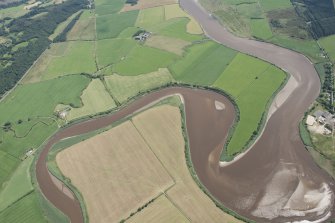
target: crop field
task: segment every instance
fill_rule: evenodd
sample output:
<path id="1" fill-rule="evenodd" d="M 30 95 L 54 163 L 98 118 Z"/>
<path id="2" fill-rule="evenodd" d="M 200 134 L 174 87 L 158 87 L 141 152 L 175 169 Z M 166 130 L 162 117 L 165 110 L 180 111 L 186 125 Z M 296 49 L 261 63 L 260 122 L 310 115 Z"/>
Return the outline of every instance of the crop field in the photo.
<path id="1" fill-rule="evenodd" d="M 94 42 L 86 41 L 73 41 L 75 42 L 70 42 L 66 51 L 65 54 L 59 57 L 53 57 L 46 69 L 42 77 L 43 80 L 51 79 L 60 76 L 68 74 L 78 74 L 84 72 L 88 73 L 92 73 L 96 71 L 96 68 L 94 58 Z"/>
<path id="2" fill-rule="evenodd" d="M 131 12 L 126 12 L 118 14 L 113 14 L 102 16 L 100 16 L 96 18 L 97 28 L 97 33 L 98 39 L 114 38 L 118 36 L 125 28 L 134 26 L 135 23 L 138 15 L 138 11 L 129 11 Z"/>
<path id="3" fill-rule="evenodd" d="M 136 129 L 130 121 L 128 121 L 104 133 L 75 145 L 57 154 L 56 159 L 58 165 L 63 174 L 71 179 L 72 184 L 78 188 L 85 199 L 90 221 L 95 222 L 117 222 L 129 216 L 132 212 L 136 212 L 137 208 L 143 205 L 154 197 L 158 195 L 173 184 L 173 180 L 165 169 L 157 159 Z M 94 180 L 95 184 L 90 183 Z M 112 214 L 109 210 L 113 210 Z"/>
<path id="4" fill-rule="evenodd" d="M 32 156 L 30 157 L 29 157 L 23 161 L 21 163 L 15 171 L 11 177 L 11 179 L 3 186 L 1 191 L 0 194 L 0 212 L 16 201 L 23 196 L 27 194 L 33 190 L 33 187 L 31 182 L 29 168 L 31 165 L 33 160 L 33 156 Z"/>
<path id="5" fill-rule="evenodd" d="M 140 45 L 135 46 L 125 59 L 118 63 L 114 66 L 113 71 L 121 75 L 127 75 L 132 76 L 152 72 L 158 70 L 158 68 L 162 68 L 166 67 L 179 58 L 177 55 L 161 50 L 154 48 L 144 46 Z"/>
<path id="6" fill-rule="evenodd" d="M 204 85 L 209 85 L 213 84 L 216 79 L 220 76 L 226 67 L 235 56 L 237 51 L 235 51 L 213 42 L 206 42 L 199 44 L 195 44 L 188 48 L 186 55 L 182 59 L 177 61 L 176 63 L 169 67 L 175 79 L 184 82 L 197 84 Z"/>
<path id="7" fill-rule="evenodd" d="M 174 222 L 183 223 L 190 222 L 177 207 L 176 207 L 164 196 L 160 196 L 159 198 L 142 211 L 135 215 L 131 218 L 129 220 L 130 223 L 153 222 L 169 223 Z"/>
<path id="8" fill-rule="evenodd" d="M 192 43 L 189 42 L 184 40 L 169 37 L 165 36 L 153 35 L 148 39 L 146 40 L 145 45 L 167 51 L 173 53 L 178 54 L 176 55 L 182 56 L 185 51 L 185 47 Z"/>
<path id="9" fill-rule="evenodd" d="M 67 118 L 70 120 L 80 117 L 101 112 L 112 109 L 112 108 L 116 107 L 116 105 L 114 101 L 108 93 L 105 88 L 102 82 L 98 79 L 93 79 L 86 89 L 84 90 L 82 94 L 81 99 L 83 106 L 78 108 L 72 108 Z"/>
<path id="10" fill-rule="evenodd" d="M 151 89 L 159 87 L 165 84 L 174 81 L 169 71 L 165 68 L 151 73 L 134 76 L 122 76 L 115 74 L 105 77 L 107 85 L 114 97 L 116 97 L 119 102 L 125 102 L 129 98 L 134 96 L 141 92 L 144 92 Z"/>
<path id="11" fill-rule="evenodd" d="M 335 35 L 331 35 L 331 36 L 326 37 L 319 40 L 320 45 L 325 49 L 328 54 L 328 55 L 333 62 L 335 62 Z"/>
<path id="12" fill-rule="evenodd" d="M 174 179 L 176 183 L 176 185 L 166 192 L 166 195 L 171 202 L 183 213 L 184 213 L 191 222 L 241 222 L 228 215 L 216 207 L 214 203 L 205 195 L 194 181 L 190 174 L 186 164 L 184 149 L 185 149 L 184 141 L 181 130 L 181 118 L 179 108 L 167 105 L 162 105 L 146 111 L 134 117 L 133 122 L 152 150 Z M 160 127 L 164 125 L 164 129 Z"/>
<path id="13" fill-rule="evenodd" d="M 79 19 L 73 27 L 68 33 L 67 36 L 67 40 L 94 40 L 95 38 L 95 18 L 94 14 L 87 10 L 85 10 L 82 14 Z"/>
<path id="14" fill-rule="evenodd" d="M 48 222 L 46 218 L 44 217 L 41 209 L 39 205 L 37 195 L 33 192 L 21 198 L 20 200 L 4 210 L 0 212 L 0 222 L 13 223 L 37 223 L 35 222 L 42 223 L 47 223 Z"/>
<path id="15" fill-rule="evenodd" d="M 137 42 L 131 39 L 121 39 L 117 38 L 115 39 L 106 39 L 97 41 L 97 56 L 98 64 L 100 68 L 104 67 L 108 65 L 118 63 L 122 58 L 126 58 L 127 56 L 135 46 Z"/>
<path id="16" fill-rule="evenodd" d="M 173 5 L 168 5 L 164 6 L 165 12 L 165 16 L 166 20 L 174 18 L 185 17 L 189 18 L 190 20 L 186 27 L 187 32 L 191 34 L 201 34 L 203 33 L 202 29 L 199 24 L 195 21 L 195 19 L 188 14 L 179 7 L 179 4 L 171 4 Z"/>
<path id="17" fill-rule="evenodd" d="M 258 125 L 265 109 L 267 104 L 273 95 L 273 94 L 281 85 L 285 79 L 286 76 L 284 72 L 277 68 L 255 58 L 242 54 L 238 54 L 219 78 L 214 84 L 214 86 L 222 89 L 229 93 L 236 101 L 240 111 L 240 120 L 237 125 L 227 148 L 227 154 L 230 156 L 234 155 L 242 150 L 253 134 L 254 130 L 257 132 Z"/>
<path id="18" fill-rule="evenodd" d="M 178 2 L 177 0 L 139 0 L 137 4 L 133 5 L 133 6 L 129 4 L 126 4 L 122 10 L 123 11 L 139 10 L 161 6 L 166 5 L 179 3 Z"/>
<path id="19" fill-rule="evenodd" d="M 149 8 L 148 9 L 140 10 L 135 26 L 150 30 L 150 28 L 151 28 L 158 25 L 165 20 L 164 9 L 163 5 L 159 7 Z"/>

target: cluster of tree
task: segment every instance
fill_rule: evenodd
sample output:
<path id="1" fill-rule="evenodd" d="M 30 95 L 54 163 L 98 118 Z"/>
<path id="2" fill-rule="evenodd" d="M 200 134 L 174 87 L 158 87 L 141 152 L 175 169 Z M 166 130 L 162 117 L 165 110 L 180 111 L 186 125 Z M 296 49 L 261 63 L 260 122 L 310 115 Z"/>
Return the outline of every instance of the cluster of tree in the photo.
<path id="1" fill-rule="evenodd" d="M 126 0 L 126 4 L 128 4 L 132 5 L 132 6 L 137 4 L 138 2 L 138 0 Z"/>
<path id="2" fill-rule="evenodd" d="M 36 8 L 29 13 L 21 17 L 12 20 L 6 25 L 5 34 L 4 36 L 11 40 L 13 46 L 0 46 L 0 60 L 8 60 L 11 62 L 0 71 L 0 95 L 11 89 L 32 65 L 36 59 L 40 56 L 42 52 L 48 48 L 51 42 L 48 38 L 54 31 L 60 23 L 64 21 L 74 13 L 85 7 L 85 4 L 83 0 L 70 0 L 58 5 L 52 5 L 42 8 Z M 22 47 L 15 51 L 12 51 L 12 47 L 23 42 L 28 42 L 27 47 Z M 33 18 L 33 16 L 42 12 L 47 12 L 42 16 Z M 29 41 L 33 39 L 35 41 Z"/>
<path id="3" fill-rule="evenodd" d="M 307 23 L 311 34 L 316 39 L 333 34 L 335 34 L 335 10 L 333 0 L 291 0 L 294 5 L 295 5 L 295 9 L 298 15 L 302 17 Z"/>
<path id="4" fill-rule="evenodd" d="M 66 37 L 67 33 L 71 30 L 80 17 L 82 13 L 81 11 L 79 14 L 75 16 L 76 17 L 71 20 L 71 21 L 64 29 L 53 41 L 54 42 L 62 42 L 66 41 Z"/>
<path id="5" fill-rule="evenodd" d="M 333 98 L 335 95 L 333 95 L 334 91 L 334 82 L 333 69 L 332 64 L 328 63 L 326 63 L 322 66 L 324 66 L 325 79 L 322 86 L 322 91 L 318 99 L 318 102 L 322 104 L 324 108 L 326 108 L 329 112 L 333 113 Z"/>

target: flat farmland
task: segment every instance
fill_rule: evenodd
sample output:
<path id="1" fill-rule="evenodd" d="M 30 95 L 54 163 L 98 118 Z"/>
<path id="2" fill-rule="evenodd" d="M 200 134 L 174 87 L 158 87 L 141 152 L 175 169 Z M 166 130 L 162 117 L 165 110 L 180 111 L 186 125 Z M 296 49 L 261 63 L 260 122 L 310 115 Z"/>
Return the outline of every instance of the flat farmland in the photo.
<path id="1" fill-rule="evenodd" d="M 153 223 L 157 222 L 164 223 L 169 223 L 173 222 L 177 223 L 183 223 L 190 222 L 177 207 L 176 207 L 164 196 L 160 196 L 157 200 L 142 211 L 137 214 L 133 217 L 129 219 L 130 220 L 126 222 L 135 223 L 142 223 L 140 222 Z"/>
<path id="2" fill-rule="evenodd" d="M 321 45 L 325 50 L 328 54 L 328 55 L 333 62 L 335 62 L 335 35 L 330 35 L 332 36 L 325 37 L 319 40 L 319 42 Z"/>
<path id="3" fill-rule="evenodd" d="M 67 117 L 69 121 L 70 120 L 75 119 L 80 117 L 94 114 L 108 110 L 109 110 L 116 107 L 116 105 L 114 101 L 109 94 L 100 79 L 93 79 L 86 89 L 83 92 L 81 96 L 81 100 L 83 104 L 82 107 L 76 108 L 72 108 Z"/>
<path id="4" fill-rule="evenodd" d="M 89 11 L 85 10 L 73 27 L 67 34 L 67 40 L 94 40 L 95 38 L 95 15 Z"/>
<path id="5" fill-rule="evenodd" d="M 175 79 L 183 82 L 195 84 L 206 85 L 212 85 L 215 81 L 222 73 L 231 61 L 236 55 L 236 51 L 225 47 L 222 45 L 212 42 L 207 42 L 193 45 L 188 48 L 187 49 L 184 57 L 169 67 Z"/>
<path id="6" fill-rule="evenodd" d="M 224 90 L 234 98 L 240 111 L 240 120 L 237 124 L 232 137 L 227 148 L 227 155 L 231 156 L 235 155 L 243 150 L 245 146 L 251 139 L 254 132 L 258 132 L 257 128 L 259 123 L 268 103 L 273 96 L 274 92 L 276 92 L 284 81 L 286 77 L 285 73 L 276 67 L 265 62 L 243 54 L 238 54 L 223 73 L 214 84 L 214 86 Z"/>
<path id="7" fill-rule="evenodd" d="M 165 20 L 164 9 L 163 5 L 159 7 L 157 7 L 140 10 L 137 20 L 135 25 L 138 27 L 141 27 L 145 29 L 150 30 L 151 27 L 159 25 L 159 24 Z"/>
<path id="8" fill-rule="evenodd" d="M 135 23 L 137 18 L 138 14 L 139 11 L 132 11 L 128 12 L 125 12 L 117 14 L 111 14 L 102 16 L 98 16 L 96 19 L 97 31 L 97 35 L 98 39 L 114 38 L 118 36 L 124 29 L 134 26 Z"/>
<path id="9" fill-rule="evenodd" d="M 145 45 L 156 48 L 164 50 L 169 52 L 174 53 L 180 56 L 182 56 L 185 51 L 186 46 L 190 45 L 191 43 L 187 41 L 175 38 L 164 36 L 156 35 L 152 35 L 151 37 L 146 40 Z"/>
<path id="10" fill-rule="evenodd" d="M 170 173 L 176 182 L 176 185 L 166 192 L 166 195 L 173 204 L 192 222 L 241 222 L 218 209 L 210 199 L 198 186 L 194 181 L 189 172 L 186 162 L 184 150 L 186 150 L 181 128 L 181 117 L 179 108 L 168 105 L 163 105 L 148 110 L 134 117 L 133 122 L 150 147 L 161 162 Z"/>
<path id="11" fill-rule="evenodd" d="M 123 11 L 139 10 L 143 9 L 152 8 L 154 7 L 178 3 L 178 1 L 176 0 L 139 0 L 137 4 L 133 5 L 133 6 L 129 4 L 126 4 L 122 10 Z"/>
<path id="12" fill-rule="evenodd" d="M 122 58 L 126 58 L 127 56 L 130 52 L 136 45 L 136 41 L 132 40 L 134 39 L 128 39 L 117 38 L 113 39 L 106 39 L 97 41 L 97 56 L 98 64 L 100 68 L 108 65 L 113 64 L 120 62 Z"/>
<path id="13" fill-rule="evenodd" d="M 275 0 L 259 0 L 260 3 L 262 7 L 265 11 L 269 11 L 274 10 L 283 9 L 292 7 L 292 4 L 290 0 L 279 0 L 281 1 Z"/>
<path id="14" fill-rule="evenodd" d="M 125 102 L 129 98 L 134 96 L 142 92 L 155 88 L 162 86 L 173 81 L 173 79 L 170 73 L 167 68 L 162 68 L 157 71 L 145 74 L 134 76 L 123 76 L 115 74 L 105 77 L 105 79 L 107 86 L 113 95 L 120 103 Z"/>
<path id="15" fill-rule="evenodd" d="M 164 6 L 165 12 L 165 18 L 166 20 L 174 18 L 182 17 L 186 17 L 190 19 L 186 27 L 187 32 L 191 34 L 202 34 L 203 32 L 202 28 L 200 26 L 195 20 L 195 19 L 188 14 L 179 7 L 179 4 L 171 4 L 173 5 L 168 5 Z"/>
<path id="16" fill-rule="evenodd" d="M 117 222 L 127 217 L 154 197 L 158 195 L 174 183 L 172 179 L 148 146 L 131 122 L 127 121 L 111 130 L 75 145 L 57 154 L 56 159 L 58 165 L 63 174 L 71 179 L 71 183 L 81 192 L 84 198 L 89 216 L 90 222 Z"/>
<path id="17" fill-rule="evenodd" d="M 140 45 L 135 46 L 125 59 L 118 63 L 113 67 L 113 71 L 121 75 L 134 76 L 151 72 L 158 70 L 158 68 L 162 68 L 166 67 L 176 60 L 178 56 L 172 53 L 157 49 Z"/>

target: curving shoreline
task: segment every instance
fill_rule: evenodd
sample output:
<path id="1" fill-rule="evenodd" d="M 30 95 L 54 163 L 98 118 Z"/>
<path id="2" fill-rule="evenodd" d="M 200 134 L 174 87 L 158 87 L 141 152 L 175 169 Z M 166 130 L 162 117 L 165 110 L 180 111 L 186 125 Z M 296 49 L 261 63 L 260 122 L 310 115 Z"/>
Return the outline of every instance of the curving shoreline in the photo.
<path id="1" fill-rule="evenodd" d="M 77 222 L 84 222 L 78 201 L 70 198 L 62 193 L 53 183 L 46 166 L 46 160 L 47 154 L 52 145 L 63 138 L 80 134 L 104 127 L 121 118 L 129 115 L 160 98 L 172 94 L 181 94 L 184 98 L 192 162 L 195 170 L 200 180 L 213 196 L 219 200 L 227 207 L 248 218 L 261 222 L 278 222 L 326 219 L 335 216 L 333 204 L 335 189 L 333 179 L 317 166 L 309 154 L 304 148 L 299 135 L 298 124 L 304 113 L 319 94 L 320 88 L 320 82 L 314 67 L 306 57 L 296 52 L 267 43 L 235 37 L 225 29 L 202 8 L 199 4 L 192 0 L 181 0 L 180 5 L 199 22 L 208 36 L 218 42 L 241 52 L 255 56 L 272 63 L 291 74 L 289 81 L 285 86 L 276 96 L 270 108 L 265 126 L 262 133 L 252 147 L 239 157 L 238 162 L 233 162 L 224 168 L 219 165 L 220 153 L 224 143 L 226 134 L 221 130 L 231 127 L 233 120 L 233 110 L 229 110 L 231 103 L 223 96 L 210 91 L 198 90 L 193 90 L 185 88 L 168 88 L 152 93 L 140 98 L 114 114 L 76 124 L 60 131 L 51 137 L 43 149 L 37 163 L 36 170 L 37 179 L 44 195 L 58 208 L 70 217 L 72 223 Z M 225 106 L 230 112 L 225 113 L 228 118 L 220 116 L 215 109 L 204 106 L 207 99 L 212 100 L 225 101 Z M 205 114 L 203 109 L 213 115 L 212 119 L 200 118 Z M 312 211 L 326 202 L 322 211 Z M 204 101 L 199 100 L 199 93 L 203 97 Z M 201 131 L 196 131 L 200 126 L 204 127 Z M 306 196 L 314 199 L 305 201 Z"/>

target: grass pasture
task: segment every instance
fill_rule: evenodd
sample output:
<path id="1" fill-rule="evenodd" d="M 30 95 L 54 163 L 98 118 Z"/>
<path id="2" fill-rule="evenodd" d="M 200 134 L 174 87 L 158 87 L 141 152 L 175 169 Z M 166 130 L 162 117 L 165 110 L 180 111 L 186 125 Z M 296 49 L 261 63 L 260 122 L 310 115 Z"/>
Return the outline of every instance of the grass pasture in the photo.
<path id="1" fill-rule="evenodd" d="M 83 104 L 83 106 L 78 108 L 72 108 L 67 117 L 69 121 L 70 120 L 75 119 L 84 116 L 94 114 L 108 110 L 112 109 L 112 108 L 116 107 L 116 105 L 114 101 L 106 90 L 101 80 L 97 79 L 93 79 L 86 89 L 83 92 L 81 96 L 81 100 Z"/>
<path id="2" fill-rule="evenodd" d="M 94 40 L 95 38 L 95 18 L 94 14 L 87 10 L 85 10 L 76 23 L 73 27 L 68 33 L 67 36 L 67 40 Z"/>
<path id="3" fill-rule="evenodd" d="M 187 26 L 191 19 L 184 17 L 180 18 L 173 18 L 163 22 L 158 26 L 155 26 L 152 30 L 153 32 L 157 34 L 166 36 L 180 39 L 191 42 L 203 39 L 203 35 L 197 35 L 191 34 L 187 32 Z"/>
<path id="4" fill-rule="evenodd" d="M 13 172 L 17 166 L 19 164 L 20 160 L 1 150 L 0 151 L 0 161 L 1 165 L 0 172 L 0 188 L 3 189 L 4 187 L 3 183 L 4 183 Z"/>
<path id="5" fill-rule="evenodd" d="M 21 198 L 20 200 L 4 210 L 0 212 L 0 222 L 13 223 L 46 223 L 48 222 L 46 218 L 44 216 L 41 208 L 39 205 L 38 199 L 37 195 L 33 192 Z"/>
<path id="6" fill-rule="evenodd" d="M 240 112 L 240 120 L 236 126 L 232 137 L 227 147 L 227 155 L 232 156 L 240 152 L 249 141 L 254 131 L 258 131 L 258 126 L 264 112 L 269 101 L 272 97 L 274 92 L 279 88 L 285 79 L 286 76 L 284 72 L 277 68 L 265 62 L 243 54 L 238 54 L 219 78 L 214 84 L 214 86 L 222 89 L 232 95 L 238 105 Z"/>
<path id="7" fill-rule="evenodd" d="M 189 83 L 204 85 L 212 85 L 215 81 L 221 74 L 230 62 L 236 55 L 236 51 L 225 47 L 222 45 L 212 42 L 206 42 L 199 44 L 195 44 L 188 48 L 185 57 L 178 61 L 170 67 L 171 72 L 176 80 L 184 82 Z"/>
<path id="8" fill-rule="evenodd" d="M 2 189 L 0 193 L 0 212 L 16 201 L 23 196 L 27 194 L 33 190 L 33 188 L 30 177 L 30 173 L 29 168 L 31 165 L 34 157 L 32 156 L 30 157 L 29 157 L 23 161 L 21 163 L 15 171 L 11 177 L 11 179 L 0 189 Z"/>
<path id="9" fill-rule="evenodd" d="M 186 27 L 187 32 L 191 34 L 202 34 L 203 32 L 202 28 L 200 26 L 195 20 L 194 18 L 180 8 L 179 4 L 171 4 L 173 5 L 168 5 L 164 6 L 165 12 L 165 16 L 166 20 L 174 18 L 182 17 L 186 17 L 190 19 L 190 20 Z"/>
<path id="10" fill-rule="evenodd" d="M 143 29 L 150 30 L 153 26 L 157 26 L 158 25 L 165 20 L 164 9 L 164 7 L 160 6 L 161 7 L 157 7 L 140 10 L 138 17 L 135 24 L 138 27 L 145 28 Z"/>
<path id="11" fill-rule="evenodd" d="M 134 40 L 130 39 L 121 39 L 115 38 L 117 39 L 106 39 L 97 41 L 97 54 L 98 66 L 101 68 L 106 66 L 112 64 L 118 63 L 122 58 L 126 58 L 130 51 L 135 47 L 136 43 Z"/>
<path id="12" fill-rule="evenodd" d="M 96 67 L 94 57 L 94 42 L 86 41 L 75 41 L 69 43 L 68 47 L 64 55 L 60 57 L 53 57 L 47 67 L 45 72 L 42 77 L 43 80 L 51 79 L 60 76 L 68 74 L 78 74 L 83 72 L 88 73 L 93 73 L 96 71 Z"/>
<path id="13" fill-rule="evenodd" d="M 139 0 L 137 4 L 133 5 L 133 6 L 129 4 L 126 4 L 122 10 L 123 11 L 141 10 L 149 8 L 152 8 L 160 6 L 174 4 L 178 3 L 178 0 Z"/>
<path id="14" fill-rule="evenodd" d="M 332 61 L 333 62 L 335 62 L 335 35 L 330 35 L 332 36 L 325 37 L 319 40 L 320 45 L 323 47 L 328 54 L 328 55 Z"/>
<path id="15" fill-rule="evenodd" d="M 113 71 L 121 75 L 133 76 L 147 73 L 155 71 L 161 68 L 167 67 L 169 65 L 175 60 L 178 59 L 178 56 L 172 53 L 167 52 L 159 49 L 148 47 L 140 45 L 135 46 L 125 59 L 118 63 L 113 67 Z"/>
<path id="16" fill-rule="evenodd" d="M 281 1 L 275 0 L 259 0 L 259 2 L 261 5 L 264 11 L 268 11 L 282 9 L 288 8 L 292 7 L 292 4 L 290 0 L 279 0 Z"/>
<path id="17" fill-rule="evenodd" d="M 109 89 L 113 95 L 120 103 L 125 102 L 129 98 L 134 96 L 141 92 L 143 92 L 154 88 L 159 87 L 174 80 L 168 70 L 165 68 L 151 73 L 134 76 L 121 76 L 116 74 L 105 77 L 105 80 Z"/>
<path id="18" fill-rule="evenodd" d="M 54 31 L 52 35 L 50 35 L 49 39 L 52 40 L 60 34 L 73 19 L 76 16 L 81 12 L 79 11 L 75 13 L 65 20 L 64 22 L 60 23 Z"/>
<path id="19" fill-rule="evenodd" d="M 252 19 L 250 20 L 251 24 L 251 32 L 252 36 L 265 40 L 270 39 L 273 35 L 271 29 L 267 20 L 268 19 Z"/>
<path id="20" fill-rule="evenodd" d="M 84 141 L 58 153 L 56 157 L 57 164 L 64 175 L 70 178 L 73 185 L 77 187 L 85 199 L 90 221 L 95 222 L 117 222 L 127 217 L 138 208 L 162 192 L 173 184 L 173 180 L 162 166 L 131 122 L 128 121 L 106 132 Z M 113 214 L 108 214 L 110 210 L 113 210 Z M 88 161 L 92 165 L 87 165 Z M 90 183 L 94 180 L 95 184 Z"/>
<path id="21" fill-rule="evenodd" d="M 103 16 L 99 16 L 96 18 L 97 28 L 97 33 L 98 39 L 114 38 L 118 36 L 122 31 L 128 27 L 130 27 L 134 26 L 138 15 L 138 11 L 132 11 L 128 12 L 124 12 L 119 14 L 112 14 Z"/>
<path id="22" fill-rule="evenodd" d="M 156 48 L 164 50 L 169 52 L 174 53 L 180 56 L 182 56 L 185 51 L 184 51 L 186 46 L 187 46 L 191 43 L 184 40 L 179 39 L 175 38 L 168 37 L 166 36 L 152 35 L 151 37 L 146 40 L 145 45 Z"/>

